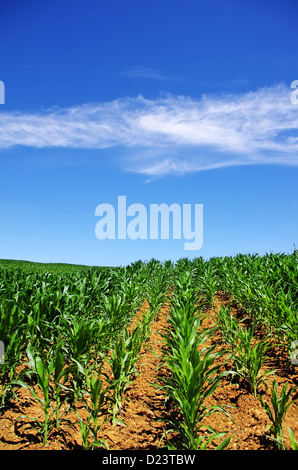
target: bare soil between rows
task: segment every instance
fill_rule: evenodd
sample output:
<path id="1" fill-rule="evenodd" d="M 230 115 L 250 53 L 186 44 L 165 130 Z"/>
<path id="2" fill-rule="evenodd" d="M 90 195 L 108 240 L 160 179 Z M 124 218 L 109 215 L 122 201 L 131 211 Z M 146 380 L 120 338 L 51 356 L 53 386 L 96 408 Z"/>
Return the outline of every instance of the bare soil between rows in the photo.
<path id="1" fill-rule="evenodd" d="M 166 399 L 165 391 L 159 387 L 168 371 L 163 365 L 162 354 L 164 346 L 160 335 L 168 326 L 167 320 L 168 306 L 164 306 L 151 326 L 150 338 L 143 348 L 137 366 L 137 374 L 126 392 L 119 418 L 126 424 L 106 422 L 101 429 L 100 435 L 107 443 L 110 450 L 157 450 L 166 449 L 164 433 L 167 429 L 166 420 L 170 413 L 177 412 Z M 220 412 L 214 413 L 204 421 L 204 425 L 210 425 L 218 432 L 224 431 L 232 438 L 227 450 L 276 450 L 276 445 L 267 435 L 266 426 L 271 424 L 257 397 L 256 399 L 244 383 L 233 381 L 228 377 L 224 377 L 220 384 L 206 404 L 224 406 L 231 417 Z M 5 410 L 0 417 L 0 450 L 82 450 L 82 442 L 79 421 L 74 411 L 65 412 L 58 430 L 51 431 L 48 445 L 44 447 L 40 436 L 33 427 L 34 419 L 42 419 L 42 410 L 33 399 L 29 391 L 25 389 L 18 389 L 18 399 L 12 402 L 10 408 Z M 280 347 L 276 346 L 263 369 L 274 369 L 279 393 L 286 383 L 294 386 L 298 386 L 298 368 L 290 363 L 289 359 Z M 290 427 L 298 441 L 298 406 L 296 393 L 293 397 L 293 402 L 286 414 L 284 434 L 286 448 L 291 449 L 286 424 Z M 220 304 L 226 304 L 229 298 L 221 293 L 216 293 L 213 309 L 206 312 L 202 328 L 207 328 L 216 323 L 216 312 Z M 210 338 L 210 344 L 216 344 L 216 351 L 223 351 L 220 331 L 216 330 Z M 268 389 L 262 390 L 262 395 L 269 404 L 272 377 L 268 375 Z M 243 314 L 240 307 L 233 303 L 231 312 L 240 319 Z M 76 410 L 83 418 L 86 413 L 83 403 L 77 402 Z M 227 370 L 229 364 L 224 364 L 225 358 L 224 353 L 219 360 L 222 364 L 222 370 Z"/>

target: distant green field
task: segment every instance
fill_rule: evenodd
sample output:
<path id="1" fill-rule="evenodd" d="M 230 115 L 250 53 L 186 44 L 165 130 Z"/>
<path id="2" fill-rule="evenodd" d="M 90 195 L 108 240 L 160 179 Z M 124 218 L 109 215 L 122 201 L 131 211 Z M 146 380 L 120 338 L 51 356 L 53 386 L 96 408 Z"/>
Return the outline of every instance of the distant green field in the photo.
<path id="1" fill-rule="evenodd" d="M 0 268 L 11 269 L 21 269 L 22 271 L 39 272 L 43 272 L 45 271 L 59 274 L 68 273 L 72 273 L 80 271 L 85 271 L 92 270 L 97 271 L 111 269 L 107 267 L 101 267 L 81 265 L 61 263 L 43 263 L 27 261 L 19 260 L 14 260 L 2 259 L 0 262 Z"/>

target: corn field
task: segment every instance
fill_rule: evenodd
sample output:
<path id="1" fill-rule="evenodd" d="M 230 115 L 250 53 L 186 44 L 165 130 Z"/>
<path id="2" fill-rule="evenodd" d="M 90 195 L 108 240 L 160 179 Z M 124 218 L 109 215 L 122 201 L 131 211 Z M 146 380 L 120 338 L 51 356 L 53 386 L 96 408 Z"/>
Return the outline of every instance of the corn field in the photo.
<path id="1" fill-rule="evenodd" d="M 0 261 L 0 339 L 3 349 L 0 365 L 0 449 L 139 449 L 206 450 L 235 449 L 297 450 L 298 428 L 297 384 L 298 376 L 298 255 L 296 251 L 292 254 L 242 255 L 205 260 L 200 258 L 161 262 L 153 259 L 148 262 L 138 261 L 126 267 L 106 268 Z"/>

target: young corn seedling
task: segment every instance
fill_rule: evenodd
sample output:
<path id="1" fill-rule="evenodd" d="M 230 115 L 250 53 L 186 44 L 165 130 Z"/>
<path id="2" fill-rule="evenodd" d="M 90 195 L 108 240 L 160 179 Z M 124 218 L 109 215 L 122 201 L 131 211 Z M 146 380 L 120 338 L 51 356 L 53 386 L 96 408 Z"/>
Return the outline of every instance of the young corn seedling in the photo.
<path id="1" fill-rule="evenodd" d="M 14 383 L 17 378 L 16 368 L 19 364 L 19 362 L 22 352 L 23 346 L 18 329 L 11 336 L 8 343 L 6 344 L 4 357 L 2 362 L 0 362 L 0 372 L 1 394 L 1 399 L 0 408 L 5 407 L 14 394 Z"/>
<path id="2" fill-rule="evenodd" d="M 24 319 L 24 314 L 18 303 L 19 299 L 6 298 L 0 296 L 0 338 L 5 348 L 5 354 L 2 361 L 0 363 L 0 378 L 2 389 L 0 406 L 3 407 L 11 397 L 13 393 L 13 381 L 16 380 L 16 369 L 19 364 L 24 347 L 24 332 L 26 323 Z"/>
<path id="3" fill-rule="evenodd" d="M 169 287 L 169 281 L 167 271 L 166 272 L 158 273 L 154 278 L 150 280 L 149 292 L 149 296 L 148 300 L 151 312 L 153 317 L 156 317 L 160 309 L 164 303 L 166 299 Z"/>
<path id="4" fill-rule="evenodd" d="M 262 384 L 266 386 L 266 382 L 265 378 L 269 375 L 273 374 L 274 370 L 272 369 L 262 373 L 261 369 L 267 359 L 266 355 L 271 346 L 266 339 L 261 340 L 253 344 L 253 338 L 254 328 L 239 328 L 237 337 L 235 342 L 231 343 L 232 347 L 231 357 L 233 360 L 235 369 L 232 373 L 236 374 L 246 382 L 247 382 L 255 398 L 259 389 Z"/>
<path id="5" fill-rule="evenodd" d="M 289 427 L 288 425 L 287 428 L 290 439 L 291 446 L 292 450 L 298 450 L 298 444 L 296 440 L 293 432 Z"/>
<path id="6" fill-rule="evenodd" d="M 229 302 L 227 306 L 220 305 L 219 310 L 217 314 L 218 322 L 221 332 L 223 342 L 229 345 L 232 345 L 236 343 L 239 330 L 239 323 L 237 319 L 231 314 L 231 302 Z"/>
<path id="7" fill-rule="evenodd" d="M 220 375 L 217 374 L 219 366 L 215 366 L 214 363 L 216 356 L 213 352 L 214 347 L 209 349 L 203 353 L 198 351 L 198 341 L 193 342 L 192 348 L 189 344 L 181 345 L 178 349 L 175 345 L 176 339 L 173 335 L 167 342 L 169 348 L 169 353 L 165 355 L 165 363 L 171 371 L 171 378 L 165 380 L 165 388 L 169 397 L 173 400 L 178 407 L 181 414 L 181 419 L 170 419 L 173 429 L 178 432 L 181 440 L 179 446 L 185 449 L 196 450 L 201 447 L 202 448 L 214 439 L 224 436 L 226 433 L 218 435 L 211 427 L 206 428 L 210 431 L 208 442 L 205 442 L 205 438 L 200 433 L 203 419 L 216 411 L 225 411 L 220 407 L 215 405 L 208 408 L 205 406 L 204 402 L 214 391 L 220 382 Z M 230 441 L 228 440 L 225 445 Z"/>
<path id="8" fill-rule="evenodd" d="M 214 303 L 214 296 L 216 292 L 218 289 L 218 281 L 215 272 L 210 267 L 206 268 L 202 275 L 199 279 L 199 285 L 201 293 L 203 294 L 205 298 L 207 303 L 211 309 L 213 309 Z"/>
<path id="9" fill-rule="evenodd" d="M 297 387 L 291 387 L 290 386 L 288 390 L 288 384 L 284 385 L 281 392 L 280 396 L 278 395 L 276 378 L 274 376 L 271 393 L 271 406 L 265 401 L 260 394 L 259 397 L 261 404 L 263 408 L 266 412 L 272 424 L 268 426 L 268 430 L 273 434 L 273 437 L 267 436 L 276 442 L 279 450 L 283 450 L 285 448 L 283 442 L 283 423 L 286 413 L 292 402 L 290 399 L 294 391 L 296 391 Z M 292 442 L 294 442 L 292 436 Z"/>
<path id="10" fill-rule="evenodd" d="M 143 339 L 142 328 L 138 326 L 136 329 L 131 332 L 126 329 L 123 334 L 111 349 L 111 356 L 108 362 L 109 362 L 112 372 L 112 380 L 110 386 L 113 390 L 113 395 L 112 399 L 113 405 L 112 413 L 113 417 L 113 423 L 117 422 L 116 416 L 120 411 L 123 399 L 123 396 L 127 388 L 132 381 L 132 378 L 136 371 L 135 367 L 138 359 Z"/>
<path id="11" fill-rule="evenodd" d="M 68 376 L 69 368 L 64 368 L 63 358 L 60 352 L 61 345 L 58 345 L 56 352 L 51 360 L 44 354 L 40 355 L 35 353 L 30 343 L 29 343 L 26 350 L 30 368 L 28 372 L 29 375 L 34 375 L 37 380 L 37 386 L 42 392 L 42 397 L 41 399 L 33 387 L 20 380 L 16 380 L 14 383 L 26 388 L 29 389 L 32 395 L 39 403 L 43 411 L 44 417 L 43 421 L 38 421 L 38 427 L 42 430 L 41 432 L 43 436 L 43 443 L 46 447 L 48 443 L 48 438 L 49 432 L 53 425 L 51 419 L 54 413 L 56 413 L 56 426 L 59 426 L 59 412 L 61 404 L 60 395 L 62 385 L 59 381 L 63 378 L 65 383 Z M 51 403 L 52 399 L 57 404 L 51 414 L 50 410 L 54 408 Z M 55 385 L 53 387 L 53 380 Z"/>
<path id="12" fill-rule="evenodd" d="M 52 373 L 53 389 L 52 387 L 53 401 L 55 404 L 54 412 L 56 417 L 55 424 L 56 429 L 58 429 L 61 417 L 60 416 L 60 410 L 62 405 L 67 398 L 66 396 L 62 401 L 61 398 L 61 391 L 71 391 L 71 387 L 64 385 L 67 383 L 72 368 L 66 363 L 61 351 L 63 344 L 61 341 L 55 348 L 52 353 L 54 358 L 50 361 L 49 372 Z"/>
<path id="13" fill-rule="evenodd" d="M 121 287 L 119 287 L 119 292 L 107 297 L 104 302 L 104 307 L 105 327 L 104 329 L 106 333 L 104 340 L 103 348 L 107 351 L 110 346 L 121 333 L 131 318 L 133 310 L 135 306 L 128 293 L 128 298 L 126 299 L 124 294 L 121 290 Z"/>
<path id="14" fill-rule="evenodd" d="M 98 372 L 97 376 L 92 372 L 91 374 L 79 364 L 78 365 L 81 373 L 85 375 L 86 381 L 86 389 L 84 392 L 84 399 L 86 408 L 89 414 L 86 422 L 78 415 L 80 422 L 80 426 L 83 448 L 86 450 L 97 448 L 109 448 L 105 440 L 99 437 L 100 429 L 107 420 L 107 418 L 102 419 L 101 413 L 105 402 L 107 398 L 107 393 L 108 389 L 103 389 L 101 382 L 101 368 Z M 89 439 L 91 435 L 93 439 Z"/>
<path id="15" fill-rule="evenodd" d="M 82 364 L 85 368 L 88 364 L 91 368 L 91 361 L 95 356 L 95 352 L 94 347 L 96 340 L 100 341 L 100 338 L 102 326 L 99 321 L 96 320 L 85 315 L 79 316 L 78 318 L 73 315 L 64 319 L 63 318 L 62 327 L 63 325 L 62 331 L 65 337 L 66 345 L 65 347 L 68 353 L 69 359 L 72 364 L 72 385 L 73 401 L 76 402 L 81 396 L 81 392 L 84 386 L 85 375 L 81 373 L 76 364 Z M 93 362 L 93 367 L 97 367 L 97 364 Z"/>
<path id="16" fill-rule="evenodd" d="M 38 401 L 43 411 L 44 415 L 44 420 L 37 423 L 42 430 L 41 432 L 43 436 L 43 444 L 46 446 L 48 442 L 48 436 L 50 424 L 50 415 L 51 393 L 50 377 L 53 370 L 49 370 L 50 364 L 46 362 L 44 357 L 44 361 L 40 356 L 35 354 L 29 343 L 26 351 L 30 367 L 31 367 L 30 373 L 35 375 L 37 379 L 37 384 L 38 388 L 42 391 L 43 398 L 39 398 L 34 388 L 23 382 L 17 380 L 16 383 L 24 387 L 29 389 L 34 398 Z"/>

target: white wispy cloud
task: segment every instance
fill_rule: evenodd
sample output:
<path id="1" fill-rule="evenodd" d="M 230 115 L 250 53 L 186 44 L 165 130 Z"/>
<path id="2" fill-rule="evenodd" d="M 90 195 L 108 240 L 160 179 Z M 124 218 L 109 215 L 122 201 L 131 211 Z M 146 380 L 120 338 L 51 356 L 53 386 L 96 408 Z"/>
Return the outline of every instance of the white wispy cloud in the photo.
<path id="1" fill-rule="evenodd" d="M 163 72 L 163 71 L 144 66 L 134 66 L 130 67 L 121 74 L 131 78 L 143 78 L 151 80 L 171 80 L 169 81 L 176 80 L 175 78 L 169 76 Z"/>
<path id="2" fill-rule="evenodd" d="M 254 164 L 271 164 L 298 165 L 298 106 L 291 102 L 291 88 L 281 84 L 240 94 L 205 95 L 198 99 L 182 96 L 169 96 L 149 101 L 143 97 L 120 99 L 104 103 L 90 103 L 63 109 L 55 108 L 43 112 L 29 113 L 2 111 L 0 115 L 0 149 L 9 149 L 15 146 L 28 146 L 42 149 L 52 147 L 94 149 L 101 149 L 117 146 L 123 146 L 127 148 L 122 164 L 124 169 L 147 175 L 162 175 L 170 173 L 184 173 L 228 166 Z"/>

